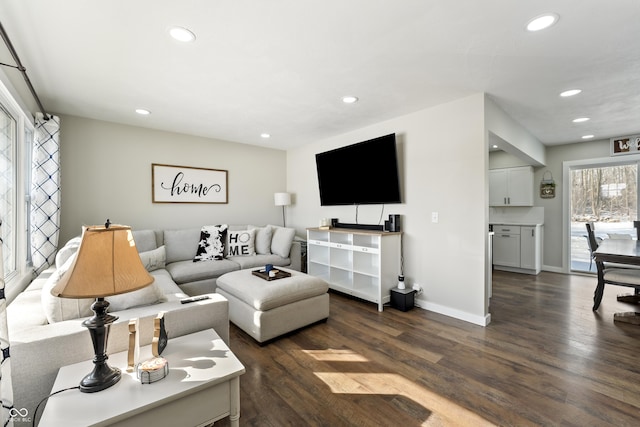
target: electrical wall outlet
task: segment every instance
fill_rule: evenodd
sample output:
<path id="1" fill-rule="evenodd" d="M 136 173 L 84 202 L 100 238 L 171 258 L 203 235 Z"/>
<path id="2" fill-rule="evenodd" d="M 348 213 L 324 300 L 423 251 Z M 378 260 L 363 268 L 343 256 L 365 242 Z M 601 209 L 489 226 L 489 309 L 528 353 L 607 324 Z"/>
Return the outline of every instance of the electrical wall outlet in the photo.
<path id="1" fill-rule="evenodd" d="M 418 283 L 414 283 L 412 287 L 413 290 L 416 291 L 416 294 L 421 294 L 422 292 L 422 287 Z"/>

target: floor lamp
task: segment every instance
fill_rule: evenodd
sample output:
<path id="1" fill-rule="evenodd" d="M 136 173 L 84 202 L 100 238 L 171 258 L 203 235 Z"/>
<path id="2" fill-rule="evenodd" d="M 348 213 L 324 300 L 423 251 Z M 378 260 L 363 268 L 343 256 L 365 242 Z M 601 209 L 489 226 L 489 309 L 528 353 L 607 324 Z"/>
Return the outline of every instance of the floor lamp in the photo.
<path id="1" fill-rule="evenodd" d="M 281 193 L 276 193 L 274 194 L 274 198 L 275 206 L 282 206 L 283 214 L 283 226 L 286 227 L 285 214 L 285 207 L 290 205 L 291 203 L 291 194 L 289 193 L 283 192 Z"/>

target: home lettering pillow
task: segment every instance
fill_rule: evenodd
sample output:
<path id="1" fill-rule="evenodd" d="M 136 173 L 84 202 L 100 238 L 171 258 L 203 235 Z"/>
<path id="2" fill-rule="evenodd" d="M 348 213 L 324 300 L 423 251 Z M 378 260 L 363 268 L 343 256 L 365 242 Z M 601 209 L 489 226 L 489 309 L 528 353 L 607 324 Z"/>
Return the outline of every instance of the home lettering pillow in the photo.
<path id="1" fill-rule="evenodd" d="M 255 246 L 255 229 L 249 229 L 251 230 L 230 231 L 227 234 L 228 257 L 239 256 L 251 256 L 256 255 Z"/>
<path id="2" fill-rule="evenodd" d="M 224 258 L 224 240 L 228 227 L 225 223 L 221 225 L 203 226 L 200 235 L 200 240 L 198 244 L 197 252 L 193 260 L 195 262 L 209 260 L 220 260 Z"/>

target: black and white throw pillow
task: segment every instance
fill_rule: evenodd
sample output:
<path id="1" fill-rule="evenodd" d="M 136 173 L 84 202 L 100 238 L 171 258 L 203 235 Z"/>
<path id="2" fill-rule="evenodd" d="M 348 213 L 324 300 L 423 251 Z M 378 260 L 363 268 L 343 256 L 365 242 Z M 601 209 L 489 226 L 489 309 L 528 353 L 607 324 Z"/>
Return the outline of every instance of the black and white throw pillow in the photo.
<path id="1" fill-rule="evenodd" d="M 202 227 L 196 255 L 192 261 L 195 262 L 209 260 L 221 260 L 224 256 L 224 245 L 225 237 L 228 226 L 225 224 L 222 225 L 206 226 Z"/>

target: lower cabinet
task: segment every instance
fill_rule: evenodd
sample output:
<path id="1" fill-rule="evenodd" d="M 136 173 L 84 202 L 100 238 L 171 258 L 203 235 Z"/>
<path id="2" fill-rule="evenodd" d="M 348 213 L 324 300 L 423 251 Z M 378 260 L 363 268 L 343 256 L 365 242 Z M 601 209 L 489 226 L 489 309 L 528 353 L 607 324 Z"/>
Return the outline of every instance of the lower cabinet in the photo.
<path id="1" fill-rule="evenodd" d="M 521 253 L 520 226 L 503 227 L 502 230 L 496 230 L 496 227 L 493 228 L 495 233 L 493 241 L 494 248 L 493 257 L 494 265 L 497 265 L 511 267 L 520 267 L 521 263 Z"/>
<path id="2" fill-rule="evenodd" d="M 513 225 L 494 225 L 493 228 L 495 234 L 493 238 L 493 263 L 495 269 L 530 274 L 537 274 L 541 271 L 542 247 L 541 237 L 542 235 L 542 225 L 525 226 Z"/>

